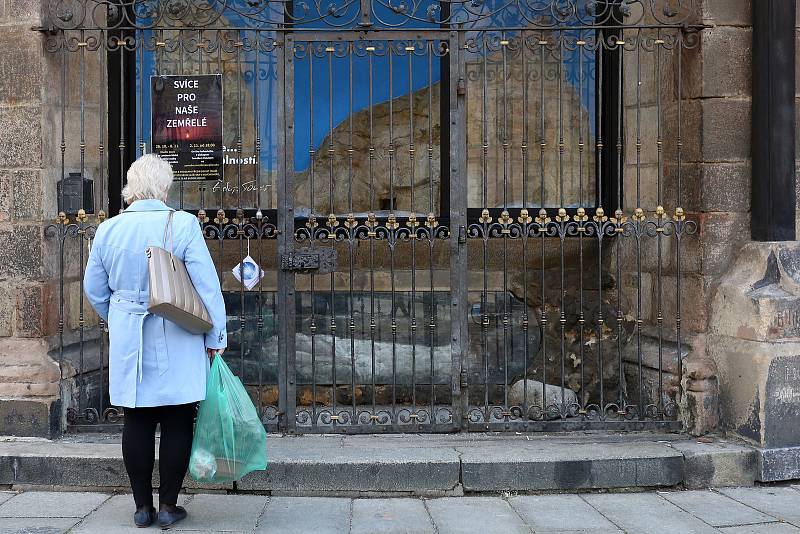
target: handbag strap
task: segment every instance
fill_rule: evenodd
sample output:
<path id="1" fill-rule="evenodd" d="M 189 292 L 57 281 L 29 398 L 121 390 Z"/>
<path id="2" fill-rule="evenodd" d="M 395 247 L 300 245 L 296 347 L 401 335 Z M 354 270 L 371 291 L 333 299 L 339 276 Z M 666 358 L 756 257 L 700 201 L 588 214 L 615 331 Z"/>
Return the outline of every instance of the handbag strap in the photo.
<path id="1" fill-rule="evenodd" d="M 174 254 L 174 238 L 172 226 L 172 223 L 174 211 L 170 210 L 165 228 L 164 237 L 163 244 L 166 249 L 167 238 L 168 233 L 169 234 L 170 242 L 170 248 L 168 249 L 171 254 Z"/>

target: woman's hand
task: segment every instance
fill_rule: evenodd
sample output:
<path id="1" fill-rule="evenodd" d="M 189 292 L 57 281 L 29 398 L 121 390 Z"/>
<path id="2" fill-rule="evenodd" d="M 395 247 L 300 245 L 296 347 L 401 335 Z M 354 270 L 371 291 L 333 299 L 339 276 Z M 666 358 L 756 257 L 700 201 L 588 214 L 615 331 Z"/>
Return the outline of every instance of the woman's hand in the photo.
<path id="1" fill-rule="evenodd" d="M 208 348 L 207 349 L 207 354 L 210 361 L 213 362 L 213 360 L 216 355 L 220 355 L 220 356 L 224 353 L 225 349 L 225 348 L 220 349 Z"/>

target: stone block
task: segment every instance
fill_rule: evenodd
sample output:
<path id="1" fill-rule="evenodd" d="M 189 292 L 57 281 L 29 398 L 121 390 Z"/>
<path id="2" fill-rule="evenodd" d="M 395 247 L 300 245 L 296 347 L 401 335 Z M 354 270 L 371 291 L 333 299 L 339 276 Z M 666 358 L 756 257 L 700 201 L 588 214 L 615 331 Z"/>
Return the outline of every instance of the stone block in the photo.
<path id="1" fill-rule="evenodd" d="M 67 54 L 67 102 L 69 110 L 79 112 L 82 99 L 86 114 L 98 114 L 97 107 L 101 100 L 101 91 L 106 90 L 105 75 L 101 66 L 102 59 L 101 54 L 105 53 L 102 45 L 97 51 L 87 50 L 82 58 L 80 53 Z M 101 39 L 101 36 L 94 32 L 86 32 L 87 37 Z M 81 75 L 81 62 L 83 58 L 83 79 Z M 87 135 L 93 131 L 99 130 L 87 130 Z M 83 82 L 83 88 L 80 87 Z"/>
<path id="2" fill-rule="evenodd" d="M 42 228 L 32 225 L 19 225 L 11 227 L 5 225 L 0 231 L 0 250 L 4 250 L 4 261 L 0 267 L 0 276 L 30 277 L 34 278 L 40 276 L 42 272 Z"/>
<path id="3" fill-rule="evenodd" d="M 0 283 L 0 337 L 7 337 L 12 335 L 13 331 L 14 312 L 15 294 L 15 290 L 13 282 L 4 281 Z"/>
<path id="4" fill-rule="evenodd" d="M 630 162 L 625 168 L 623 180 L 624 205 L 628 214 L 636 207 L 642 207 L 643 209 L 652 210 L 658 205 L 658 191 L 659 169 L 658 164 L 643 164 L 638 166 Z"/>
<path id="5" fill-rule="evenodd" d="M 711 443 L 704 443 L 692 441 L 675 441 L 672 446 L 683 453 L 685 465 L 685 475 L 684 484 L 687 488 L 694 489 L 713 487 L 752 486 L 757 477 L 758 453 L 755 448 L 739 443 L 717 439 Z"/>
<path id="6" fill-rule="evenodd" d="M 748 213 L 714 213 L 700 214 L 700 240 L 702 247 L 700 251 L 702 255 L 702 271 L 704 275 L 716 275 L 721 274 L 729 267 L 742 243 L 749 239 L 750 223 L 750 217 Z"/>
<path id="7" fill-rule="evenodd" d="M 68 329 L 76 329 L 80 327 L 82 321 L 84 328 L 89 328 L 99 324 L 99 317 L 94 310 L 89 302 L 83 294 L 83 289 L 80 281 L 74 281 L 66 284 L 65 291 L 65 324 Z"/>
<path id="8" fill-rule="evenodd" d="M 59 383 L 60 375 L 58 365 L 49 355 L 49 348 L 46 342 L 41 338 L 7 337 L 0 339 L 0 392 L 0 398 L 9 398 L 14 397 L 23 398 L 44 397 L 52 401 L 59 393 Z M 22 374 L 23 368 L 27 370 Z"/>
<path id="9" fill-rule="evenodd" d="M 691 48 L 682 47 L 680 50 L 681 56 L 681 94 L 684 100 L 699 99 L 701 95 L 702 87 L 702 56 L 698 51 L 698 45 Z M 674 93 L 673 101 L 677 101 L 677 91 L 678 81 L 676 72 L 673 84 L 675 88 Z M 673 55 L 673 61 L 677 64 L 677 50 Z"/>
<path id="10" fill-rule="evenodd" d="M 6 5 L 7 16 L 19 21 L 29 21 L 33 24 L 38 24 L 41 18 L 42 6 L 45 5 L 36 0 L 7 0 Z"/>
<path id="11" fill-rule="evenodd" d="M 720 373 L 721 392 L 720 397 L 722 425 L 724 429 L 766 448 L 777 448 L 795 446 L 799 442 L 796 429 L 800 423 L 800 363 L 800 344 L 795 342 L 776 343 L 738 339 L 732 337 L 715 335 L 708 338 L 709 353 L 716 360 Z M 711 325 L 716 326 L 716 317 Z"/>
<path id="12" fill-rule="evenodd" d="M 42 217 L 42 198 L 41 175 L 38 171 L 26 170 L 20 170 L 11 173 L 11 183 L 13 199 L 13 215 L 15 219 L 20 220 L 31 219 L 39 221 Z"/>
<path id="13" fill-rule="evenodd" d="M 629 310 L 637 319 L 641 319 L 647 323 L 651 321 L 653 317 L 653 274 L 646 272 L 624 272 L 622 276 L 621 283 L 624 301 L 624 309 Z"/>
<path id="14" fill-rule="evenodd" d="M 681 414 L 684 421 L 686 431 L 692 436 L 701 436 L 717 430 L 719 423 L 719 381 L 717 375 L 716 363 L 713 359 L 693 353 L 690 357 L 682 361 L 683 371 L 682 375 L 683 407 Z"/>
<path id="15" fill-rule="evenodd" d="M 315 454 L 313 461 L 304 460 L 299 462 L 295 451 L 270 449 L 270 468 L 266 471 L 260 471 L 249 474 L 239 482 L 239 489 L 316 493 L 374 491 L 381 492 L 441 492 L 453 490 L 458 483 L 460 462 L 457 453 L 451 449 L 413 448 L 402 450 L 390 450 L 374 449 L 367 451 L 360 450 L 332 449 L 328 446 L 325 453 Z"/>
<path id="16" fill-rule="evenodd" d="M 701 169 L 702 178 L 700 194 L 700 207 L 703 211 L 747 213 L 750 208 L 750 185 L 752 170 L 749 162 L 738 162 L 734 163 L 718 163 L 702 164 Z"/>
<path id="17" fill-rule="evenodd" d="M 669 129 L 669 136 L 677 139 L 678 134 L 677 129 L 680 124 L 683 146 L 680 152 L 680 161 L 684 163 L 704 161 L 704 154 L 702 156 L 704 123 L 704 105 L 701 99 L 691 99 L 665 105 L 665 119 Z M 670 142 L 664 145 L 665 160 L 671 162 L 679 161 L 677 143 Z M 681 121 L 678 121 L 678 112 L 680 106 Z"/>
<path id="18" fill-rule="evenodd" d="M 681 454 L 661 444 L 644 443 L 608 444 L 589 453 L 583 448 L 566 446 L 562 443 L 551 446 L 540 445 L 535 449 L 521 447 L 514 449 L 487 446 L 464 449 L 461 456 L 462 468 L 462 482 L 465 491 L 500 491 L 507 490 L 530 491 L 632 487 L 674 486 L 683 480 L 683 458 Z"/>
<path id="19" fill-rule="evenodd" d="M 0 222 L 8 221 L 11 218 L 13 210 L 13 203 L 12 172 L 7 170 L 0 170 Z"/>
<path id="20" fill-rule="evenodd" d="M 21 286 L 18 291 L 16 302 L 16 316 L 15 335 L 22 337 L 42 337 L 55 334 L 58 330 L 58 320 L 57 297 L 51 284 L 40 283 Z"/>
<path id="21" fill-rule="evenodd" d="M 60 401 L 7 400 L 0 400 L 0 435 L 13 436 L 39 437 L 52 438 L 60 433 Z"/>
<path id="22" fill-rule="evenodd" d="M 703 19 L 707 22 L 721 26 L 725 25 L 736 26 L 746 26 L 752 24 L 752 0 L 704 0 L 702 3 L 702 13 Z"/>
<path id="23" fill-rule="evenodd" d="M 657 146 L 659 126 L 662 127 L 662 136 L 665 118 L 664 114 L 659 115 L 659 109 L 654 105 L 645 107 L 628 109 L 626 117 L 625 144 L 625 161 L 630 164 L 635 164 L 637 160 L 637 139 L 641 144 L 641 148 L 638 152 L 638 161 L 642 164 L 653 164 L 658 163 L 658 153 Z"/>
<path id="24" fill-rule="evenodd" d="M 662 275 L 662 282 L 663 291 L 662 304 L 663 325 L 665 330 L 674 331 L 677 323 L 676 319 L 680 316 L 681 320 L 681 328 L 683 335 L 693 332 L 706 332 L 708 311 L 706 303 L 708 296 L 708 278 L 701 275 L 692 273 L 686 273 L 680 276 L 680 298 L 675 298 L 678 293 L 678 277 L 670 275 Z"/>
<path id="25" fill-rule="evenodd" d="M 729 27 L 723 27 L 708 28 L 702 31 L 702 97 L 748 96 L 751 92 L 751 78 L 752 32 L 751 28 Z"/>
<path id="26" fill-rule="evenodd" d="M 792 480 L 797 480 L 800 476 L 800 446 L 793 447 L 770 448 L 759 450 L 758 475 L 757 479 L 762 482 L 770 482 Z"/>
<path id="27" fill-rule="evenodd" d="M 35 67 L 41 64 L 43 54 L 40 34 L 30 31 L 30 24 L 5 27 L 0 36 L 0 47 L 5 51 L 0 57 L 0 103 L 5 105 L 32 104 L 39 102 L 42 90 L 42 69 Z M 19 0 L 11 0 L 10 5 L 12 12 L 20 4 Z M 37 2 L 28 0 L 30 4 L 40 5 Z"/>
<path id="28" fill-rule="evenodd" d="M 751 103 L 749 99 L 743 98 L 712 98 L 703 100 L 701 105 L 703 114 L 702 133 L 702 156 L 704 161 L 712 162 L 723 161 L 744 161 L 750 157 L 751 145 Z"/>
<path id="29" fill-rule="evenodd" d="M 655 63 L 655 53 L 645 53 L 641 54 L 628 54 L 624 56 L 623 76 L 624 80 L 623 87 L 625 104 L 627 105 L 633 114 L 637 105 L 641 105 L 654 103 L 656 99 L 655 85 L 653 84 Z"/>
<path id="30" fill-rule="evenodd" d="M 695 163 L 686 163 L 681 165 L 680 180 L 678 174 L 678 167 L 676 162 L 666 162 L 665 171 L 663 178 L 663 198 L 662 202 L 665 207 L 682 207 L 686 213 L 702 211 L 701 205 L 702 175 L 702 165 Z"/>
<path id="31" fill-rule="evenodd" d="M 800 304 L 800 246 L 795 242 L 775 243 L 748 243 L 743 246 L 720 283 L 712 304 L 713 315 L 712 326 L 713 333 L 739 339 L 769 342 L 783 342 L 793 340 L 800 336 L 800 316 L 797 311 Z"/>
<path id="32" fill-rule="evenodd" d="M 0 107 L 0 131 L 4 132 L 0 140 L 0 167 L 36 167 L 42 164 L 41 107 L 36 105 Z"/>

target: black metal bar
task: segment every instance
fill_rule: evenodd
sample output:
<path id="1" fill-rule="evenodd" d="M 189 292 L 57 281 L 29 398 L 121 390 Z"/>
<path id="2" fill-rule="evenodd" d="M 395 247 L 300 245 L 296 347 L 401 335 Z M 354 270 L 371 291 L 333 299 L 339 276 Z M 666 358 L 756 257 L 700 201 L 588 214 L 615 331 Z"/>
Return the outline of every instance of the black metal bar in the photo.
<path id="1" fill-rule="evenodd" d="M 276 48 L 278 72 L 277 94 L 278 108 L 277 126 L 278 130 L 278 174 L 277 178 L 278 192 L 278 208 L 277 212 L 278 230 L 278 249 L 279 255 L 290 253 L 293 249 L 295 227 L 294 210 L 294 97 L 285 88 L 293 88 L 294 74 L 294 40 L 291 34 L 282 35 L 281 47 Z M 278 315 L 277 319 L 279 342 L 279 412 L 283 415 L 280 425 L 283 430 L 293 431 L 296 427 L 295 340 L 296 323 L 295 319 L 296 309 L 295 278 L 293 273 L 281 270 L 278 274 Z"/>
<path id="2" fill-rule="evenodd" d="M 453 418 L 452 424 L 457 428 L 466 428 L 469 410 L 468 393 L 468 384 L 461 377 L 467 373 L 469 337 L 467 320 L 468 316 L 468 286 L 464 282 L 468 279 L 467 252 L 467 243 L 458 238 L 462 229 L 466 230 L 467 221 L 466 138 L 466 97 L 451 89 L 448 94 L 449 104 L 449 113 L 442 116 L 442 123 L 449 122 L 449 170 L 442 165 L 443 173 L 449 171 L 448 182 L 450 182 L 449 192 L 452 196 L 449 204 L 450 224 L 450 266 L 451 304 L 450 308 L 451 330 L 451 354 L 452 360 L 451 383 Z M 459 32 L 451 32 L 449 42 L 449 79 L 459 81 L 465 79 L 464 34 Z"/>
<path id="3" fill-rule="evenodd" d="M 795 61 L 795 28 L 796 0 L 760 0 L 753 4 L 752 95 L 752 149 L 751 236 L 755 241 L 790 241 L 796 239 L 795 112 Z"/>

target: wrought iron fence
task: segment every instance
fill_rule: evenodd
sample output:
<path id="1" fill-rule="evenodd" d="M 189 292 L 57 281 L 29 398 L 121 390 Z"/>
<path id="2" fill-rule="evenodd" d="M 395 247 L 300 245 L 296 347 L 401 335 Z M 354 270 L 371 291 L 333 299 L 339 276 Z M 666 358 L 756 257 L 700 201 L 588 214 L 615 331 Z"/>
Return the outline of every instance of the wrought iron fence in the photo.
<path id="1" fill-rule="evenodd" d="M 90 200 L 70 212 L 62 186 L 59 216 L 45 229 L 59 247 L 59 359 L 73 430 L 118 422 L 123 413 L 108 403 L 105 324 L 84 304 L 82 269 L 97 225 L 123 208 L 121 193 L 126 166 L 139 154 L 151 151 L 149 78 L 179 74 L 220 74 L 223 78 L 225 173 L 221 181 L 177 181 L 169 203 L 197 214 L 220 273 L 229 317 L 229 362 L 246 384 L 268 429 L 304 432 L 433 432 L 467 430 L 676 427 L 684 343 L 682 321 L 683 242 L 697 227 L 684 209 L 683 60 L 696 44 L 694 1 L 671 0 L 434 1 L 397 4 L 369 0 L 335 3 L 170 0 L 111 3 L 71 0 L 51 3 L 45 44 L 61 68 L 58 92 L 59 174 L 95 178 Z M 231 270 L 248 256 L 264 269 L 266 276 L 252 290 L 237 282 Z M 75 185 L 83 199 L 87 186 L 83 179 Z"/>

